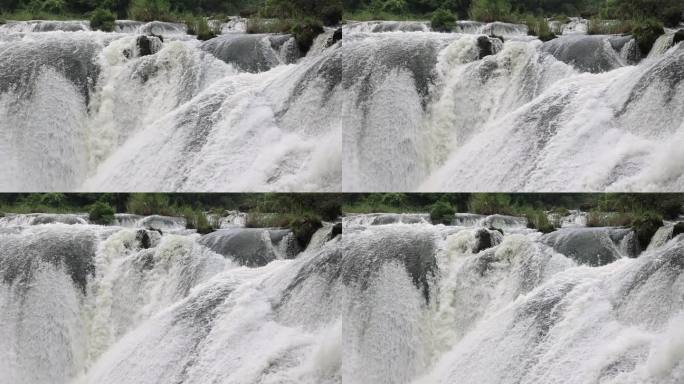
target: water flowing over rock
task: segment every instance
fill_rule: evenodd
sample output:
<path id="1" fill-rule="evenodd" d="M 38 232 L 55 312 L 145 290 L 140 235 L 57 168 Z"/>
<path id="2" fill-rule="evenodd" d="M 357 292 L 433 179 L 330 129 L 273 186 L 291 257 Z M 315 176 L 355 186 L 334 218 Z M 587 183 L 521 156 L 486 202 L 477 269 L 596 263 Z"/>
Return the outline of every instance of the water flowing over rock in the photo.
<path id="1" fill-rule="evenodd" d="M 569 33 L 545 43 L 528 36 L 499 39 L 487 37 L 494 48 L 492 54 L 483 56 L 476 34 L 415 32 L 367 32 L 358 24 L 345 29 L 343 47 L 344 87 L 348 94 L 343 113 L 343 191 L 452 191 L 456 190 L 575 191 L 680 191 L 684 185 L 678 149 L 684 137 L 684 86 L 681 80 L 684 57 L 682 44 L 671 47 L 652 57 L 642 58 L 633 39 L 627 36 L 609 36 Z M 481 33 L 478 23 L 462 22 L 460 28 L 471 28 L 468 33 Z"/>
<path id="2" fill-rule="evenodd" d="M 562 253 L 580 264 L 586 264 L 594 266 L 599 266 L 609 264 L 622 257 L 636 257 L 639 252 L 639 246 L 634 233 L 631 229 L 609 228 L 565 228 L 546 235 L 542 238 L 542 242 L 552 247 L 558 252 Z"/>
<path id="3" fill-rule="evenodd" d="M 217 253 L 233 260 L 241 265 L 253 267 L 265 265 L 276 259 L 287 259 L 294 258 L 299 251 L 295 238 L 290 230 L 277 229 L 269 230 L 254 228 L 234 228 L 218 230 L 202 237 L 200 243 Z"/>
<path id="4" fill-rule="evenodd" d="M 327 238 L 309 253 L 301 254 L 304 259 L 283 260 L 259 269 L 247 269 L 204 246 L 205 239 L 194 233 L 175 234 L 144 229 L 55 222 L 37 224 L 26 223 L 40 215 L 16 216 L 14 221 L 0 221 L 0 335 L 4 338 L 0 350 L 0 381 L 21 384 L 54 384 L 84 382 L 166 382 L 169 377 L 188 383 L 222 378 L 250 382 L 256 377 L 288 375 L 311 383 L 334 382 L 339 376 L 339 359 L 334 355 L 339 346 L 339 317 L 323 315 L 320 325 L 312 313 L 301 313 L 302 305 L 323 305 L 325 300 L 309 303 L 311 293 L 287 290 L 291 281 L 310 260 L 334 252 L 333 245 L 340 241 Z M 243 239 L 228 245 L 231 240 L 221 239 L 222 250 L 232 254 L 258 253 L 262 247 L 261 237 Z M 118 214 L 117 221 L 137 221 L 139 225 L 174 221 L 163 217 L 142 217 Z M 275 244 L 284 244 L 291 235 L 289 231 L 259 230 Z M 263 359 L 256 358 L 243 342 L 255 347 L 259 343 L 273 346 Z M 225 350 L 242 367 L 225 366 L 213 348 Z M 227 334 L 221 324 L 251 328 L 254 332 Z M 282 298 L 279 308 L 270 315 L 262 311 Z M 316 284 L 316 277 L 300 275 L 302 284 Z M 170 342 L 160 342 L 161 335 L 167 341 L 172 334 L 180 336 Z M 243 321 L 242 326 L 228 319 L 235 316 Z M 315 365 L 299 360 L 306 355 Z M 140 361 L 145 361 L 146 368 L 138 371 Z M 251 317 L 241 308 L 251 307 Z M 208 367 L 213 361 L 220 372 Z M 263 283 L 267 290 L 254 289 Z M 228 315 L 230 306 L 238 312 Z M 285 373 L 297 367 L 303 371 Z M 129 366 L 122 370 L 114 367 L 122 365 Z M 118 355 L 121 350 L 135 351 Z M 274 318 L 265 323 L 265 316 Z"/>
<path id="5" fill-rule="evenodd" d="M 423 221 L 409 224 L 394 220 L 380 225 L 365 225 L 380 215 L 355 215 L 352 222 L 345 221 L 343 236 L 332 236 L 334 225 L 328 222 L 314 235 L 308 249 L 291 258 L 275 259 L 261 266 L 243 267 L 236 258 L 214 252 L 203 243 L 221 244 L 226 254 L 245 254 L 286 240 L 288 231 L 234 227 L 203 236 L 192 233 L 163 233 L 139 228 L 56 223 L 32 225 L 4 221 L 0 226 L 0 337 L 0 381 L 20 384 L 265 382 L 332 383 L 539 383 L 539 379 L 568 382 L 677 383 L 683 370 L 679 350 L 684 297 L 684 236 L 667 237 L 635 258 L 621 257 L 598 267 L 579 263 L 604 245 L 604 238 L 615 248 L 628 237 L 621 228 L 584 228 L 598 236 L 587 240 L 579 227 L 559 230 L 555 248 L 547 245 L 551 236 L 536 232 L 503 234 L 484 228 L 485 216 L 458 214 L 461 226 L 433 225 Z M 162 219 L 118 214 L 119 222 L 158 222 Z M 514 226 L 514 218 L 495 215 L 496 221 Z M 486 232 L 490 240 L 487 248 L 481 247 Z"/>
<path id="6" fill-rule="evenodd" d="M 683 369 L 678 348 L 673 348 L 681 339 L 677 324 L 682 321 L 684 243 L 681 238 L 670 240 L 657 250 L 646 251 L 637 258 L 621 258 L 602 266 L 591 267 L 579 265 L 575 260 L 578 254 L 594 254 L 594 247 L 566 248 L 567 254 L 554 250 L 536 235 L 505 235 L 493 248 L 473 253 L 479 230 L 466 227 L 454 232 L 446 231 L 444 226 L 390 224 L 385 226 L 353 227 L 351 234 L 345 231 L 346 254 L 358 263 L 382 263 L 381 254 L 396 254 L 397 262 L 386 261 L 360 284 L 355 294 L 356 310 L 349 314 L 350 325 L 343 337 L 349 337 L 349 355 L 344 354 L 343 379 L 351 383 L 371 382 L 384 383 L 535 383 L 548 380 L 575 383 L 600 380 L 629 383 L 655 382 L 676 383 Z M 403 262 L 404 253 L 390 245 L 400 240 L 425 245 L 425 254 L 432 254 L 435 263 L 434 276 L 429 281 L 430 303 L 424 303 L 423 287 L 414 284 L 410 270 Z M 628 230 L 590 228 L 608 239 Z M 377 353 L 378 348 L 395 351 L 391 356 Z"/>
<path id="7" fill-rule="evenodd" d="M 0 190 L 7 191 L 185 191 L 227 191 L 264 190 L 329 191 L 338 190 L 341 183 L 340 148 L 341 127 L 338 118 L 344 97 L 341 91 L 341 43 L 326 44 L 335 31 L 327 31 L 316 40 L 315 47 L 303 58 L 290 35 L 246 35 L 237 28 L 203 44 L 186 33 L 183 23 L 116 21 L 116 33 L 91 32 L 86 22 L 13 22 L 0 26 L 0 159 L 4 166 L 0 174 Z M 20 177 L 29 171 L 33 177 Z"/>

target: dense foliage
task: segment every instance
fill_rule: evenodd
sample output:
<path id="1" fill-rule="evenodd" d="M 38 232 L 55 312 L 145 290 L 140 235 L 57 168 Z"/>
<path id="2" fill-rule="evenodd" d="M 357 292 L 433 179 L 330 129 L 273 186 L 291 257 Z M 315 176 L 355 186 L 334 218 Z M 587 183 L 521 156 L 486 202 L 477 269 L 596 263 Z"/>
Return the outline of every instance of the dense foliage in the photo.
<path id="1" fill-rule="evenodd" d="M 97 201 L 90 207 L 89 214 L 89 219 L 92 223 L 105 225 L 113 223 L 115 218 L 114 214 L 115 214 L 113 207 L 103 201 Z"/>
<path id="2" fill-rule="evenodd" d="M 37 194 L 15 193 L 11 194 L 0 194 L 0 217 L 5 213 L 88 213 L 93 223 L 108 224 L 114 221 L 114 212 L 144 215 L 160 215 L 185 217 L 188 229 L 195 229 L 200 233 L 208 233 L 215 229 L 208 219 L 207 212 L 220 216 L 228 211 L 237 210 L 249 213 L 250 219 L 249 226 L 262 227 L 282 227 L 291 228 L 302 246 L 307 244 L 314 232 L 322 226 L 321 221 L 335 221 L 342 213 L 341 209 L 342 197 L 338 194 L 164 194 L 159 193 L 135 194 L 63 194 L 59 193 Z"/>
<path id="3" fill-rule="evenodd" d="M 597 17 L 604 19 L 627 20 L 645 20 L 651 18 L 658 20 L 666 26 L 675 26 L 681 21 L 684 10 L 684 1 L 678 0 L 344 0 L 344 8 L 349 18 L 360 19 L 376 19 L 391 18 L 395 19 L 412 18 L 430 18 L 430 14 L 439 10 L 448 10 L 462 17 L 482 21 L 502 21 L 521 22 L 529 15 L 552 17 L 562 20 L 568 16 Z"/>
<path id="4" fill-rule="evenodd" d="M 457 19 L 453 12 L 447 9 L 439 9 L 432 13 L 431 26 L 432 30 L 437 31 L 452 31 L 456 23 Z"/>

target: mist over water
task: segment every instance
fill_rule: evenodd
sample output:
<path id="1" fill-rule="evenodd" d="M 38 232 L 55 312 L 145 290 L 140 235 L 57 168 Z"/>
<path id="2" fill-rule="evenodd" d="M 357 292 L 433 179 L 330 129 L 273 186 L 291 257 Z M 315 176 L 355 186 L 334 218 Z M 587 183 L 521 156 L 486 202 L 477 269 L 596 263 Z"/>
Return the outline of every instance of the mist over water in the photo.
<path id="1" fill-rule="evenodd" d="M 9 191 L 85 190 L 90 191 L 230 191 L 269 190 L 328 191 L 339 190 L 341 181 L 340 156 L 341 127 L 338 118 L 343 96 L 339 90 L 341 44 L 332 41 L 332 29 L 319 37 L 305 58 L 289 35 L 244 35 L 244 21 L 234 20 L 223 26 L 225 34 L 203 43 L 186 34 L 184 25 L 157 22 L 147 23 L 118 21 L 115 33 L 91 32 L 86 22 L 12 22 L 0 27 L 0 159 L 4 166 L 0 174 L 0 190 Z"/>
<path id="2" fill-rule="evenodd" d="M 672 45 L 674 30 L 661 37 L 647 58 L 629 37 L 606 35 L 586 35 L 578 19 L 562 27 L 561 37 L 544 43 L 527 35 L 526 27 L 502 23 L 459 22 L 456 33 L 431 33 L 426 22 L 380 22 L 352 23 L 344 27 L 343 70 L 347 95 L 343 117 L 343 190 L 348 191 L 602 191 L 680 191 L 683 187 L 680 149 L 684 130 L 684 45 Z"/>

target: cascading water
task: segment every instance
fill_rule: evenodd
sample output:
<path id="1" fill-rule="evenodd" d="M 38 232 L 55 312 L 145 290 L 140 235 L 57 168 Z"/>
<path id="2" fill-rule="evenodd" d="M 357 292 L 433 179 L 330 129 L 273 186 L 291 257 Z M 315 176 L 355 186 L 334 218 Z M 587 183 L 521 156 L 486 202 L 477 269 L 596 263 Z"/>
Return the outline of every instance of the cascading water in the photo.
<path id="1" fill-rule="evenodd" d="M 344 86 L 347 96 L 343 115 L 343 191 L 451 191 L 505 191 L 678 191 L 684 188 L 681 147 L 684 142 L 684 47 L 681 43 L 643 60 L 634 41 L 628 37 L 569 33 L 544 43 L 512 28 L 502 39 L 477 34 L 504 35 L 495 31 L 485 32 L 480 23 L 460 22 L 461 33 L 410 32 L 411 27 L 399 32 L 372 32 L 378 27 L 356 23 L 344 29 L 343 60 Z"/>
<path id="2" fill-rule="evenodd" d="M 263 236 L 251 236 L 255 230 L 233 228 L 233 241 L 219 231 L 218 240 L 171 227 L 172 218 L 117 216 L 120 222 L 137 220 L 136 227 L 100 226 L 71 221 L 72 215 L 62 215 L 49 224 L 35 222 L 34 216 L 0 222 L 0 361 L 0 382 L 21 384 L 100 383 L 202 383 L 219 381 L 240 383 L 273 382 L 340 383 L 341 304 L 346 300 L 344 288 L 328 285 L 319 268 L 339 258 L 339 238 L 332 235 L 332 225 L 327 225 L 315 234 L 306 251 L 294 253 L 259 268 L 249 268 L 264 250 L 267 255 L 293 235 L 287 230 L 262 230 Z M 158 227 L 167 223 L 165 231 L 145 229 L 150 223 Z M 224 253 L 211 251 L 216 243 Z"/>
<path id="3" fill-rule="evenodd" d="M 435 226 L 423 223 L 409 224 L 360 225 L 360 218 L 345 221 L 343 244 L 344 264 L 339 272 L 353 289 L 343 334 L 343 383 L 521 383 L 679 383 L 684 376 L 684 335 L 680 326 L 684 318 L 684 236 L 679 235 L 638 255 L 624 255 L 605 265 L 592 267 L 584 258 L 616 239 L 619 229 L 564 228 L 557 237 L 554 248 L 538 233 L 520 234 L 487 230 L 479 224 L 468 227 Z M 482 231 L 489 234 L 490 244 L 477 247 Z M 585 230 L 597 231 L 597 236 L 583 236 Z M 467 220 L 461 213 L 458 220 Z"/>
<path id="4" fill-rule="evenodd" d="M 241 32 L 244 21 L 236 19 L 224 26 L 225 34 L 203 43 L 186 34 L 184 25 L 174 23 L 117 21 L 115 33 L 92 32 L 86 22 L 11 22 L 0 27 L 0 161 L 4 165 L 0 175 L 0 191 L 86 190 L 119 191 L 224 191 L 271 190 L 332 191 L 341 189 L 341 125 L 339 119 L 344 94 L 341 90 L 341 43 L 334 41 L 332 29 L 319 36 L 313 49 L 304 58 L 293 38 L 287 35 L 249 35 Z"/>

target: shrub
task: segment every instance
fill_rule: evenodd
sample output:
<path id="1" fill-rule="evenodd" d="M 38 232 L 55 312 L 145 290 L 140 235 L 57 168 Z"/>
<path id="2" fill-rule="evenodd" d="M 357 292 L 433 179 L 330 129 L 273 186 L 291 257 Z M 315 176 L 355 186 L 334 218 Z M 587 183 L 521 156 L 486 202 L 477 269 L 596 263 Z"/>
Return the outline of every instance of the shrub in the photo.
<path id="1" fill-rule="evenodd" d="M 589 212 L 587 219 L 587 227 L 623 227 L 631 225 L 634 219 L 634 215 L 630 213 L 622 212 L 603 212 L 595 210 Z"/>
<path id="2" fill-rule="evenodd" d="M 198 40 L 206 41 L 216 37 L 222 33 L 222 27 L 220 23 L 216 23 L 212 26 L 205 17 L 187 17 L 185 21 L 187 28 L 187 33 L 191 35 L 196 35 Z"/>
<path id="3" fill-rule="evenodd" d="M 570 22 L 570 18 L 564 14 L 560 14 L 553 17 L 552 20 L 555 21 L 559 22 L 562 24 L 566 24 Z"/>
<path id="4" fill-rule="evenodd" d="M 322 21 L 324 25 L 329 26 L 335 26 L 339 24 L 342 20 L 343 12 L 343 8 L 341 4 L 335 4 L 333 5 L 329 5 L 325 7 L 321 10 L 321 14 L 320 16 Z"/>
<path id="5" fill-rule="evenodd" d="M 541 41 L 547 41 L 556 38 L 556 35 L 552 33 L 549 26 L 547 21 L 542 17 L 536 17 L 531 15 L 525 16 L 524 22 L 527 26 L 529 35 L 537 36 Z"/>
<path id="6" fill-rule="evenodd" d="M 198 233 L 203 234 L 211 233 L 215 230 L 209 221 L 207 217 L 203 211 L 199 210 L 195 210 L 190 207 L 184 207 L 179 209 L 181 215 L 185 218 L 186 222 L 186 229 L 195 229 Z"/>
<path id="7" fill-rule="evenodd" d="M 665 33 L 663 26 L 661 23 L 653 19 L 649 19 L 638 23 L 632 28 L 632 35 L 636 40 L 643 55 L 647 55 L 650 51 L 653 45 L 658 38 Z"/>
<path id="8" fill-rule="evenodd" d="M 431 20 L 431 27 L 434 31 L 443 32 L 448 32 L 452 31 L 456 24 L 456 16 L 450 11 L 446 9 L 438 9 L 437 11 L 433 12 Z"/>
<path id="9" fill-rule="evenodd" d="M 155 214 L 171 216 L 175 213 L 170 205 L 169 196 L 164 194 L 149 194 L 137 193 L 131 195 L 128 202 L 127 207 L 128 212 L 140 215 L 150 215 Z"/>
<path id="10" fill-rule="evenodd" d="M 89 218 L 90 222 L 97 224 L 103 225 L 107 225 L 113 223 L 115 218 L 114 215 L 115 211 L 110 205 L 101 201 L 99 201 L 91 205 L 89 212 Z"/>
<path id="11" fill-rule="evenodd" d="M 292 21 L 284 19 L 272 19 L 252 18 L 247 20 L 246 29 L 246 33 L 250 34 L 269 33 L 290 33 L 292 26 Z"/>
<path id="12" fill-rule="evenodd" d="M 497 214 L 512 215 L 514 212 L 511 202 L 510 196 L 506 194 L 500 194 L 484 193 L 482 194 L 474 194 L 471 198 L 469 205 L 472 213 L 487 215 Z"/>
<path id="13" fill-rule="evenodd" d="M 470 13 L 470 17 L 475 20 L 484 22 L 503 21 L 511 21 L 512 9 L 511 4 L 509 0 L 473 0 L 471 4 Z"/>
<path id="14" fill-rule="evenodd" d="M 316 216 L 311 214 L 305 214 L 294 218 L 289 222 L 288 227 L 292 230 L 294 235 L 302 249 L 306 248 L 315 232 L 322 227 L 321 219 Z"/>
<path id="15" fill-rule="evenodd" d="M 684 13 L 684 4 L 678 7 L 674 6 L 670 6 L 666 8 L 662 11 L 662 19 L 664 24 L 668 27 L 673 28 L 678 26 L 680 22 L 684 21 L 682 18 L 682 14 Z"/>
<path id="16" fill-rule="evenodd" d="M 455 210 L 448 202 L 442 201 L 438 201 L 432 205 L 430 211 L 430 215 L 431 221 L 435 224 L 441 223 L 445 225 L 451 224 L 454 218 Z"/>
<path id="17" fill-rule="evenodd" d="M 548 233 L 552 232 L 556 229 L 552 223 L 548 219 L 547 214 L 543 210 L 530 207 L 525 207 L 520 210 L 522 214 L 527 220 L 527 224 L 528 228 L 535 229 L 543 233 Z"/>
<path id="18" fill-rule="evenodd" d="M 308 52 L 317 36 L 324 32 L 323 26 L 319 21 L 309 18 L 296 22 L 291 28 L 290 32 L 294 37 L 301 52 L 305 54 Z"/>
<path id="19" fill-rule="evenodd" d="M 653 213 L 644 213 L 636 218 L 633 222 L 631 226 L 635 232 L 641 249 L 646 249 L 657 230 L 664 225 L 663 222 L 662 217 Z"/>
<path id="20" fill-rule="evenodd" d="M 58 15 L 64 13 L 65 9 L 65 5 L 66 5 L 64 0 L 44 0 L 39 10 L 52 14 L 56 14 Z"/>
<path id="21" fill-rule="evenodd" d="M 129 12 L 129 16 L 135 20 L 144 21 L 171 21 L 174 19 L 171 14 L 170 9 L 170 4 L 168 0 L 133 0 L 130 6 Z"/>
<path id="22" fill-rule="evenodd" d="M 112 12 L 106 9 L 98 8 L 93 12 L 91 16 L 90 23 L 91 29 L 95 30 L 99 30 L 107 32 L 110 32 L 114 30 L 116 18 Z"/>

